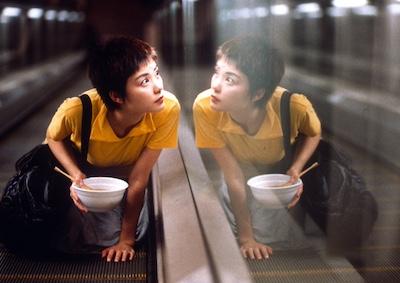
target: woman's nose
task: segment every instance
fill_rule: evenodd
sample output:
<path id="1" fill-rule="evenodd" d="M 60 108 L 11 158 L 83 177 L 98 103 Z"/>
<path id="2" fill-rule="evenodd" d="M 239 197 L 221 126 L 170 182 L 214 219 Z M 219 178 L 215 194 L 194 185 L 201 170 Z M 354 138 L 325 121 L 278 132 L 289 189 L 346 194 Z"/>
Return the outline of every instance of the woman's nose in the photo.
<path id="1" fill-rule="evenodd" d="M 221 87 L 220 80 L 219 78 L 218 78 L 214 75 L 211 80 L 211 88 L 215 91 L 219 91 Z"/>
<path id="2" fill-rule="evenodd" d="M 157 78 L 156 77 L 153 81 L 153 85 L 154 93 L 156 94 L 160 93 L 160 92 L 163 88 L 163 81 L 161 77 Z"/>

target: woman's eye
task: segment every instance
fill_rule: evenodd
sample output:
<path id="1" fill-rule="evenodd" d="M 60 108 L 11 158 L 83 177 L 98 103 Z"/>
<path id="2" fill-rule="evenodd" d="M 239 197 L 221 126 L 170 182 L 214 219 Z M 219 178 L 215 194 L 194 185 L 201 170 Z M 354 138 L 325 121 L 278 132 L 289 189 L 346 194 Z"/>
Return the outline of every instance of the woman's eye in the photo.
<path id="1" fill-rule="evenodd" d="M 231 77 L 228 77 L 225 79 L 227 83 L 231 84 L 235 82 L 234 81 Z"/>
<path id="2" fill-rule="evenodd" d="M 146 85 L 149 81 L 149 79 L 145 78 L 147 79 L 142 80 L 141 84 L 142 86 Z"/>

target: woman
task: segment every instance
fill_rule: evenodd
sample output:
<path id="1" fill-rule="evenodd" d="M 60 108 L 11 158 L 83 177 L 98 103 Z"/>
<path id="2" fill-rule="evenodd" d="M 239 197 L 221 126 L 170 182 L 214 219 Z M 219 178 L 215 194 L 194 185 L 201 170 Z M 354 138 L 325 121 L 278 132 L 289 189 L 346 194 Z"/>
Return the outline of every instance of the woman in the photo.
<path id="1" fill-rule="evenodd" d="M 226 183 L 222 190 L 224 208 L 234 230 L 237 234 L 242 254 L 246 257 L 261 259 L 269 257 L 272 252 L 272 246 L 279 248 L 295 247 L 300 244 L 301 235 L 285 209 L 269 209 L 254 201 L 246 185 L 247 179 L 255 175 L 268 173 L 274 165 L 284 157 L 282 128 L 280 124 L 280 99 L 285 89 L 278 86 L 284 72 L 283 60 L 277 51 L 261 38 L 252 36 L 246 36 L 225 42 L 217 51 L 217 60 L 211 82 L 211 88 L 198 95 L 193 106 L 196 137 L 196 146 L 210 150 L 222 171 Z M 297 145 L 295 156 L 289 168 L 284 169 L 291 177 L 291 183 L 298 179 L 299 174 L 319 143 L 321 130 L 319 120 L 311 104 L 304 95 L 293 94 L 290 102 L 291 118 L 291 141 L 301 137 Z M 293 207 L 298 201 L 302 192 L 301 187 L 289 207 Z"/>
<path id="2" fill-rule="evenodd" d="M 82 108 L 80 100 L 76 97 L 65 100 L 55 114 L 48 128 L 46 138 L 51 150 L 63 167 L 74 179 L 76 183 L 81 185 L 87 174 L 101 176 L 113 176 L 127 179 L 129 185 L 122 206 L 107 213 L 97 213 L 87 212 L 72 187 L 70 195 L 76 207 L 84 213 L 82 217 L 75 211 L 70 213 L 70 226 L 63 243 L 65 249 L 75 251 L 95 251 L 102 248 L 102 256 L 108 261 L 120 261 L 132 260 L 134 255 L 135 237 L 141 212 L 144 205 L 145 191 L 150 173 L 163 148 L 175 147 L 177 143 L 177 132 L 180 108 L 178 101 L 173 94 L 163 90 L 163 82 L 156 62 L 157 56 L 155 50 L 149 45 L 141 40 L 125 37 L 117 37 L 111 39 L 93 53 L 89 61 L 89 76 L 94 88 L 85 92 L 91 99 L 93 111 L 92 116 L 92 129 L 89 142 L 88 162 L 96 168 L 91 172 L 86 172 L 71 153 L 70 145 L 80 149 Z"/>

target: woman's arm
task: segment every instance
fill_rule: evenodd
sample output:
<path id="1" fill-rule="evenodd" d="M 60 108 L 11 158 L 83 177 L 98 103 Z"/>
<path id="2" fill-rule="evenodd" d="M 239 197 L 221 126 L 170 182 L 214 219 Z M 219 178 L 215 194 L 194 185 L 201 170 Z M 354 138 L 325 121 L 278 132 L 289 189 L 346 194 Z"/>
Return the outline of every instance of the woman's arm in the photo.
<path id="1" fill-rule="evenodd" d="M 71 176 L 75 178 L 77 176 L 82 173 L 72 152 L 72 150 L 68 144 L 64 141 L 58 141 L 47 138 L 47 141 L 50 148 L 53 154 L 61 164 L 64 168 Z"/>
<path id="2" fill-rule="evenodd" d="M 147 148 L 145 148 L 136 162 L 129 176 L 129 186 L 127 191 L 127 195 L 125 203 L 122 225 L 119 242 L 114 246 L 107 248 L 102 251 L 102 257 L 109 261 L 113 260 L 116 262 L 120 261 L 132 260 L 135 252 L 133 248 L 135 243 L 135 235 L 140 213 L 144 203 L 144 197 L 145 191 L 151 171 L 161 152 L 161 150 L 154 150 Z"/>
<path id="3" fill-rule="evenodd" d="M 252 229 L 251 219 L 247 203 L 247 195 L 244 175 L 237 161 L 227 148 L 219 148 L 215 149 L 210 149 L 212 153 L 223 173 L 226 181 L 234 215 L 238 228 L 238 233 L 241 251 L 244 257 L 256 258 L 260 259 L 264 257 L 266 258 L 272 253 L 272 249 L 268 246 L 259 243 L 255 241 Z"/>
<path id="4" fill-rule="evenodd" d="M 298 178 L 298 175 L 304 167 L 307 162 L 314 152 L 318 145 L 320 140 L 321 136 L 320 134 L 317 135 L 312 137 L 306 136 L 302 136 L 299 141 L 296 147 L 293 163 L 292 164 L 288 171 L 291 170 L 297 173 L 298 173 L 296 177 Z"/>
<path id="5" fill-rule="evenodd" d="M 78 184 L 79 186 L 83 185 L 83 180 L 86 176 L 80 169 L 75 158 L 71 148 L 67 142 L 63 141 L 58 141 L 48 138 L 47 139 L 48 145 L 53 154 L 59 162 L 64 168 L 74 179 L 74 183 Z M 75 191 L 71 186 L 70 190 L 70 194 L 71 198 L 78 209 L 84 212 L 88 211 L 86 207 L 82 204 Z"/>
<path id="6" fill-rule="evenodd" d="M 287 170 L 287 174 L 291 176 L 290 182 L 295 182 L 299 177 L 299 175 L 307 162 L 314 152 L 318 145 L 321 137 L 320 133 L 318 135 L 311 137 L 306 136 L 302 136 L 297 144 L 293 162 L 289 169 Z M 303 191 L 303 187 L 300 187 L 296 194 L 293 198 L 291 202 L 288 206 L 288 208 L 291 208 L 297 204 Z"/>

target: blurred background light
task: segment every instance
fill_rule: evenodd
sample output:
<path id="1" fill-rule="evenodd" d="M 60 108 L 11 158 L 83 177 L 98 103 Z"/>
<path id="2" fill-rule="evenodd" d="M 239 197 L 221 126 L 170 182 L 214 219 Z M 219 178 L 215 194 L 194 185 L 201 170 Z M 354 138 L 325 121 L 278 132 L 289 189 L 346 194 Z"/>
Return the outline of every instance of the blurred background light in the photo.
<path id="1" fill-rule="evenodd" d="M 297 6 L 294 12 L 294 17 L 297 18 L 301 18 L 305 17 L 310 18 L 318 18 L 322 17 L 322 12 L 319 4 L 314 2 L 310 2 L 312 3 L 305 3 L 297 5 Z"/>
<path id="2" fill-rule="evenodd" d="M 396 3 L 391 3 L 393 4 L 389 4 L 387 7 L 387 11 L 392 14 L 400 14 L 400 4 Z M 397 0 L 399 1 L 400 1 L 400 0 Z"/>
<path id="3" fill-rule="evenodd" d="M 342 17 L 346 15 L 347 13 L 347 9 L 343 8 L 335 7 L 331 7 L 327 8 L 327 14 L 332 17 Z"/>
<path id="4" fill-rule="evenodd" d="M 21 13 L 21 9 L 16 7 L 5 7 L 2 12 L 2 15 L 8 17 L 18 17 Z"/>
<path id="5" fill-rule="evenodd" d="M 368 1 L 366 0 L 333 0 L 332 3 L 332 5 L 336 7 L 351 8 L 364 6 L 368 4 Z"/>
<path id="6" fill-rule="evenodd" d="M 42 17 L 44 12 L 43 9 L 37 8 L 32 8 L 28 10 L 27 15 L 29 18 L 34 19 L 38 19 Z"/>
<path id="7" fill-rule="evenodd" d="M 320 7 L 318 3 L 316 3 L 312 2 L 314 3 L 309 3 L 299 4 L 296 9 L 298 12 L 303 13 L 315 13 L 320 11 Z"/>
<path id="8" fill-rule="evenodd" d="M 283 4 L 280 4 L 276 5 L 272 5 L 271 8 L 271 13 L 274 15 L 285 15 L 289 13 L 289 9 L 287 5 Z"/>
<path id="9" fill-rule="evenodd" d="M 180 2 L 178 1 L 172 1 L 169 6 L 171 10 L 176 10 L 180 8 L 181 6 Z"/>
<path id="10" fill-rule="evenodd" d="M 54 10 L 49 10 L 45 12 L 45 19 L 48 20 L 55 20 L 57 16 L 57 12 Z"/>
<path id="11" fill-rule="evenodd" d="M 66 21 L 69 17 L 69 13 L 65 10 L 61 10 L 63 11 L 58 12 L 58 16 L 57 17 L 58 21 Z"/>
<path id="12" fill-rule="evenodd" d="M 370 5 L 366 5 L 366 6 L 357 7 L 353 9 L 353 13 L 358 15 L 365 16 L 376 16 L 378 13 L 377 8 L 374 6 Z"/>

